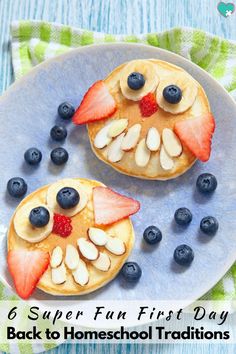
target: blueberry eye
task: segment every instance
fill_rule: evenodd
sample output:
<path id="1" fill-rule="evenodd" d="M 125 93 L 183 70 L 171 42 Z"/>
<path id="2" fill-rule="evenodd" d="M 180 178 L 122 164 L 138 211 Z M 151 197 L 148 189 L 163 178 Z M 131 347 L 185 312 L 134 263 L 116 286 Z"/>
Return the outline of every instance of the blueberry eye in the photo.
<path id="1" fill-rule="evenodd" d="M 168 103 L 172 104 L 176 104 L 180 102 L 182 98 L 182 92 L 181 90 L 178 86 L 174 85 L 170 85 L 166 87 L 165 87 L 163 91 L 163 96 Z"/>
<path id="2" fill-rule="evenodd" d="M 79 194 L 76 189 L 68 187 L 63 187 L 57 194 L 57 201 L 61 208 L 65 209 L 69 209 L 75 207 L 79 202 L 80 198 Z"/>
<path id="3" fill-rule="evenodd" d="M 32 225 L 37 228 L 40 228 L 45 226 L 48 224 L 50 217 L 49 211 L 44 207 L 40 206 L 38 207 L 34 207 L 36 208 L 32 209 L 29 216 L 29 220 L 31 224 Z"/>
<path id="4" fill-rule="evenodd" d="M 134 90 L 138 90 L 142 88 L 143 87 L 145 83 L 145 79 L 143 75 L 141 73 L 137 72 L 133 72 L 128 76 L 127 83 L 130 89 Z"/>

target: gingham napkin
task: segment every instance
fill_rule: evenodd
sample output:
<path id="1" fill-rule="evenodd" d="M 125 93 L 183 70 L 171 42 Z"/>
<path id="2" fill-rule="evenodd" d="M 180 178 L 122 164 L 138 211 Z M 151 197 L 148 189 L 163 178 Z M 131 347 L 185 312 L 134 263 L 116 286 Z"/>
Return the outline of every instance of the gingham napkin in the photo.
<path id="1" fill-rule="evenodd" d="M 39 21 L 21 21 L 12 23 L 11 29 L 12 39 L 12 59 L 15 78 L 18 79 L 28 72 L 34 66 L 47 59 L 63 53 L 73 48 L 88 45 L 101 43 L 130 42 L 142 43 L 166 49 L 181 55 L 195 63 L 208 72 L 236 99 L 236 42 L 223 39 L 200 30 L 185 28 L 175 28 L 165 32 L 134 35 L 115 35 L 93 32 L 58 24 Z M 205 295 L 203 299 L 215 300 L 219 300 L 236 298 L 236 263 L 217 285 Z M 39 351 L 44 348 L 49 350 L 49 346 L 29 346 L 20 347 L 14 349 L 25 354 Z M 0 284 L 0 298 L 8 298 L 13 295 Z M 10 351 L 9 346 L 0 347 L 4 351 Z"/>

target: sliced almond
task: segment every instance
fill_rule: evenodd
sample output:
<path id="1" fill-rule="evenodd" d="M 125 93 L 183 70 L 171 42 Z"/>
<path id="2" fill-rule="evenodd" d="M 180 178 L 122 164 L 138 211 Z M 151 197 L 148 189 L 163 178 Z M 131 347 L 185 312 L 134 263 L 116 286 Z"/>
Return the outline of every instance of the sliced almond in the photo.
<path id="1" fill-rule="evenodd" d="M 168 155 L 163 145 L 162 146 L 160 152 L 160 161 L 161 167 L 165 170 L 171 170 L 174 166 L 174 162 L 172 158 Z"/>
<path id="2" fill-rule="evenodd" d="M 129 128 L 122 142 L 121 148 L 125 151 L 128 151 L 134 148 L 137 144 L 140 136 L 141 130 L 141 124 L 136 124 Z"/>
<path id="3" fill-rule="evenodd" d="M 58 267 L 62 262 L 63 258 L 63 252 L 61 248 L 61 247 L 58 246 L 54 248 L 51 255 L 50 264 L 51 267 L 54 268 Z"/>
<path id="4" fill-rule="evenodd" d="M 145 139 L 142 139 L 138 144 L 138 145 L 135 152 L 135 161 L 137 165 L 137 166 L 141 167 L 145 167 L 148 163 L 150 158 L 151 153 L 149 149 L 147 148 L 146 144 Z"/>
<path id="5" fill-rule="evenodd" d="M 105 246 L 106 249 L 112 253 L 116 255 L 121 255 L 125 253 L 126 249 L 125 243 L 123 241 L 116 237 L 110 237 L 109 236 L 108 241 Z"/>
<path id="6" fill-rule="evenodd" d="M 108 132 L 112 124 L 112 122 L 111 122 L 106 125 L 99 131 L 95 137 L 94 142 L 94 146 L 99 149 L 101 149 L 108 145 L 112 140 L 112 138 L 108 136 Z"/>
<path id="7" fill-rule="evenodd" d="M 162 137 L 163 144 L 165 148 L 165 149 L 169 156 L 174 157 L 175 157 L 179 156 L 182 152 L 182 145 L 179 139 L 176 135 L 171 129 L 165 128 L 164 130 L 163 128 Z"/>
<path id="8" fill-rule="evenodd" d="M 108 131 L 108 137 L 113 138 L 118 136 L 119 135 L 127 128 L 128 124 L 128 119 L 124 118 L 123 119 L 115 120 L 111 125 Z"/>
<path id="9" fill-rule="evenodd" d="M 111 261 L 108 255 L 105 253 L 100 252 L 97 260 L 91 262 L 93 266 L 99 270 L 103 271 L 107 271 L 109 270 L 111 265 Z"/>
<path id="10" fill-rule="evenodd" d="M 66 266 L 71 270 L 73 270 L 77 268 L 79 261 L 79 254 L 76 248 L 72 245 L 68 244 L 66 248 L 66 252 L 65 261 Z"/>
<path id="11" fill-rule="evenodd" d="M 112 141 L 110 145 L 109 144 L 107 154 L 109 162 L 117 162 L 121 160 L 124 154 L 124 152 L 121 148 L 122 142 L 125 134 L 123 133 L 122 133 Z"/>
<path id="12" fill-rule="evenodd" d="M 91 242 L 87 240 L 84 238 L 80 238 L 77 240 L 77 244 L 79 249 L 81 253 L 86 259 L 91 260 L 95 260 L 97 259 L 99 254 L 98 250 L 95 245 Z"/>
<path id="13" fill-rule="evenodd" d="M 151 127 L 148 131 L 146 139 L 146 144 L 149 150 L 154 152 L 159 150 L 160 144 L 160 135 L 158 131 L 155 127 Z"/>
<path id="14" fill-rule="evenodd" d="M 51 273 L 52 278 L 52 282 L 55 284 L 63 284 L 66 280 L 66 268 L 64 264 L 64 262 L 62 262 L 62 263 L 59 267 L 55 268 L 52 268 Z"/>
<path id="15" fill-rule="evenodd" d="M 86 285 L 89 281 L 89 273 L 86 264 L 83 260 L 80 259 L 77 267 L 72 273 L 74 280 L 76 283 L 82 286 Z"/>
<path id="16" fill-rule="evenodd" d="M 108 239 L 106 232 L 101 229 L 92 227 L 91 226 L 88 230 L 88 235 L 90 239 L 95 245 L 100 246 L 104 246 L 106 243 Z"/>

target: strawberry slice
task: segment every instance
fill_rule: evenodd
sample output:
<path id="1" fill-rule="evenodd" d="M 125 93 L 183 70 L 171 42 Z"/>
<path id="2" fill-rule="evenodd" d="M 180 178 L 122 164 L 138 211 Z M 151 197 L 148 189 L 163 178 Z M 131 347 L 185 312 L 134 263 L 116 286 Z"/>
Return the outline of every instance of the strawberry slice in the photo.
<path id="1" fill-rule="evenodd" d="M 114 99 L 104 82 L 101 80 L 94 83 L 89 89 L 85 95 L 80 105 L 73 116 L 73 120 L 74 124 L 78 125 L 87 123 L 99 120 L 110 117 L 114 113 L 116 109 L 116 104 Z"/>
<path id="2" fill-rule="evenodd" d="M 128 217 L 133 214 L 137 212 L 140 208 L 140 203 L 133 199 L 122 195 L 106 187 L 95 187 L 93 190 L 93 201 L 95 217 L 95 223 L 98 225 L 108 225 Z"/>
<path id="3" fill-rule="evenodd" d="M 214 132 L 215 128 L 215 121 L 213 116 L 210 112 L 206 114 L 195 118 L 175 123 L 174 131 L 178 136 L 181 141 L 192 153 L 194 155 L 200 160 L 204 162 L 208 161 L 210 157 L 212 136 Z"/>
<path id="4" fill-rule="evenodd" d="M 50 257 L 49 253 L 38 249 L 36 250 L 30 251 L 23 249 L 17 249 L 9 251 L 7 259 L 9 270 L 13 278 L 14 283 L 16 290 L 18 294 L 21 298 L 26 299 L 30 297 L 41 277 L 48 267 L 50 261 Z"/>

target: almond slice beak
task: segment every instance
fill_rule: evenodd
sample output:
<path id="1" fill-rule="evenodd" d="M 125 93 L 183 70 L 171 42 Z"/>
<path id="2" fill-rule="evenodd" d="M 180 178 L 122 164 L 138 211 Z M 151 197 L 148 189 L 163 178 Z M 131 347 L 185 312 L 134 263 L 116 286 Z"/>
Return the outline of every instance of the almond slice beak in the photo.
<path id="1" fill-rule="evenodd" d="M 90 261 L 95 260 L 98 258 L 99 254 L 98 250 L 95 245 L 91 242 L 87 240 L 84 238 L 80 238 L 77 240 L 77 244 L 80 251 L 83 256 L 84 257 Z"/>
<path id="2" fill-rule="evenodd" d="M 52 278 L 52 282 L 57 285 L 62 284 L 66 282 L 66 268 L 63 262 L 59 267 L 55 268 L 52 268 L 51 273 Z"/>
<path id="3" fill-rule="evenodd" d="M 66 266 L 71 270 L 72 270 L 76 269 L 79 263 L 79 254 L 76 248 L 72 245 L 68 244 L 66 248 L 66 252 L 65 261 Z"/>
<path id="4" fill-rule="evenodd" d="M 90 239 L 95 245 L 99 246 L 103 246 L 107 243 L 108 239 L 106 232 L 101 229 L 92 227 L 91 226 L 88 230 L 88 235 Z"/>
<path id="5" fill-rule="evenodd" d="M 119 162 L 122 158 L 124 154 L 124 152 L 121 148 L 122 143 L 125 133 L 122 133 L 122 134 L 115 138 L 108 147 L 107 153 L 108 161 L 113 162 Z"/>
<path id="6" fill-rule="evenodd" d="M 110 237 L 112 236 L 108 237 L 108 241 L 105 246 L 106 249 L 110 252 L 115 255 L 123 255 L 126 251 L 126 247 L 124 242 L 118 238 L 116 237 Z"/>
<path id="7" fill-rule="evenodd" d="M 176 135 L 171 129 L 165 128 L 164 130 L 163 128 L 162 137 L 163 144 L 165 148 L 165 149 L 169 156 L 173 157 L 177 157 L 181 155 L 182 151 L 182 145 L 179 139 Z"/>
<path id="8" fill-rule="evenodd" d="M 89 281 L 89 273 L 86 264 L 83 260 L 80 259 L 77 267 L 72 273 L 74 280 L 76 283 L 82 286 L 86 285 Z"/>
<path id="9" fill-rule="evenodd" d="M 141 167 L 145 167 L 148 163 L 150 159 L 151 152 L 150 151 L 147 147 L 146 144 L 145 139 L 142 139 L 138 144 L 138 145 L 135 152 L 135 161 L 137 165 L 137 166 Z"/>
<path id="10" fill-rule="evenodd" d="M 112 124 L 112 122 L 110 122 L 101 129 L 96 135 L 94 141 L 94 146 L 99 149 L 102 149 L 109 144 L 112 140 L 112 138 L 108 136 L 108 132 Z"/>
<path id="11" fill-rule="evenodd" d="M 148 131 L 146 139 L 146 144 L 149 150 L 153 152 L 158 151 L 158 150 L 160 146 L 160 135 L 158 131 L 155 127 L 151 127 Z"/>
<path id="12" fill-rule="evenodd" d="M 141 124 L 136 124 L 129 128 L 122 142 L 122 143 L 121 147 L 123 151 L 129 151 L 134 148 L 137 144 L 140 136 L 141 130 Z"/>
<path id="13" fill-rule="evenodd" d="M 108 255 L 105 253 L 100 252 L 99 256 L 97 260 L 91 262 L 93 266 L 97 269 L 105 272 L 109 270 L 111 265 L 111 261 Z"/>
<path id="14" fill-rule="evenodd" d="M 108 132 L 108 137 L 113 138 L 117 137 L 119 135 L 127 128 L 128 124 L 128 119 L 124 118 L 123 119 L 115 120 L 111 125 Z"/>
<path id="15" fill-rule="evenodd" d="M 61 247 L 58 246 L 53 249 L 50 261 L 50 265 L 52 268 L 56 268 L 62 263 L 63 257 L 63 252 L 61 248 Z"/>
<path id="16" fill-rule="evenodd" d="M 172 158 L 168 155 L 163 145 L 162 145 L 160 153 L 160 163 L 161 167 L 165 170 L 171 170 L 174 166 L 174 162 Z"/>

